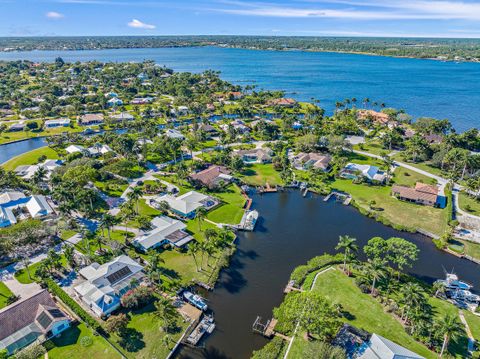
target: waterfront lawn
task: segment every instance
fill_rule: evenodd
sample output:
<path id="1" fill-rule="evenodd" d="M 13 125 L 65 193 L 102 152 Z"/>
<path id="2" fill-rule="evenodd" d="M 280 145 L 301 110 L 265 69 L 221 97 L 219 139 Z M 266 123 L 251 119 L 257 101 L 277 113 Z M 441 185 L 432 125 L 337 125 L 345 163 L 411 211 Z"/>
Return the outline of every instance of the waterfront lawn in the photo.
<path id="1" fill-rule="evenodd" d="M 44 155 L 49 159 L 58 159 L 59 157 L 58 153 L 54 150 L 47 146 L 45 146 L 40 148 L 30 151 L 15 157 L 11 159 L 2 165 L 6 170 L 15 170 L 18 166 L 23 165 L 32 165 L 38 163 L 38 158 Z"/>
<path id="2" fill-rule="evenodd" d="M 220 193 L 215 193 L 214 195 L 222 200 L 222 204 L 217 208 L 213 210 L 208 213 L 207 218 L 212 221 L 218 223 L 239 224 L 244 212 L 243 208 L 245 204 L 246 200 L 241 193 L 241 189 L 236 185 L 231 185 L 226 188 Z"/>
<path id="3" fill-rule="evenodd" d="M 437 358 L 437 355 L 430 351 L 423 345 L 419 343 L 406 333 L 401 323 L 392 316 L 384 311 L 382 305 L 369 295 L 362 292 L 355 284 L 353 279 L 346 276 L 338 270 L 331 270 L 322 274 L 318 277 L 313 290 L 318 291 L 333 303 L 337 303 L 341 304 L 345 313 L 348 313 L 348 318 L 343 319 L 348 323 L 354 326 L 365 330 L 371 333 L 376 333 L 401 345 L 427 358 Z M 289 356 L 289 359 L 302 357 Z M 301 341 L 302 337 L 297 337 L 296 340 Z"/>
<path id="4" fill-rule="evenodd" d="M 477 343 L 480 339 L 480 317 L 474 314 L 467 310 L 464 310 L 463 313 L 464 315 L 471 332 L 473 336 L 476 339 Z"/>
<path id="5" fill-rule="evenodd" d="M 473 198 L 467 194 L 463 192 L 458 193 L 459 199 L 459 205 L 461 209 L 471 214 L 475 215 L 480 216 L 480 201 L 477 200 Z"/>
<path id="6" fill-rule="evenodd" d="M 375 200 L 374 211 L 375 215 L 384 218 L 393 224 L 406 227 L 412 230 L 419 228 L 434 234 L 440 235 L 443 234 L 447 226 L 447 221 L 448 215 L 447 208 L 441 209 L 416 204 L 399 200 L 391 196 L 391 186 L 371 186 L 367 184 L 354 184 L 351 180 L 341 179 L 336 179 L 331 185 L 332 188 L 347 192 L 351 195 L 357 205 L 366 211 L 371 212 L 369 203 Z"/>
<path id="7" fill-rule="evenodd" d="M 264 186 L 267 182 L 272 186 L 281 185 L 283 182 L 280 176 L 280 172 L 279 172 L 274 169 L 272 164 L 251 164 L 244 169 L 239 176 L 243 181 L 249 185 L 256 186 Z"/>
<path id="8" fill-rule="evenodd" d="M 8 298 L 13 294 L 7 286 L 2 282 L 0 282 L 0 309 L 6 307 Z"/>
<path id="9" fill-rule="evenodd" d="M 474 258 L 480 259 L 480 244 L 478 243 L 462 240 L 456 239 L 454 240 L 460 242 L 463 246 L 463 253 Z"/>
<path id="10" fill-rule="evenodd" d="M 43 344 L 48 351 L 48 357 L 51 359 L 57 359 L 70 358 L 74 359 L 97 358 L 103 358 L 107 359 L 114 358 L 121 358 L 120 354 L 102 337 L 98 335 L 94 335 L 91 329 L 87 328 L 85 324 L 82 323 L 69 329 L 64 332 L 58 337 L 52 339 Z M 81 344 L 81 340 L 87 337 L 91 339 L 91 344 L 87 346 Z M 86 338 L 84 341 L 88 341 Z"/>
<path id="11" fill-rule="evenodd" d="M 166 358 L 171 349 L 173 348 L 174 344 L 180 337 L 188 325 L 180 318 L 177 322 L 177 328 L 175 332 L 170 334 L 170 342 L 167 347 L 162 340 L 166 334 L 161 328 L 161 320 L 154 314 L 155 308 L 153 303 L 152 303 L 140 309 L 128 312 L 130 319 L 127 329 L 128 331 L 127 339 L 118 337 L 117 335 L 112 335 L 112 340 L 114 340 L 127 358 L 143 359 L 156 358 Z"/>

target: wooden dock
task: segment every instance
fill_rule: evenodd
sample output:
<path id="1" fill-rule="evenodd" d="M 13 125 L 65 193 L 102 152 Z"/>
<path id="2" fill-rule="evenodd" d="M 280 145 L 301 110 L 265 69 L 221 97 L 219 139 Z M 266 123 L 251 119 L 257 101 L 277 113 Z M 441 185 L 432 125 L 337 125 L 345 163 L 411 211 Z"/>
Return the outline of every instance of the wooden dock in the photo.
<path id="1" fill-rule="evenodd" d="M 345 205 L 349 205 L 352 199 L 350 194 L 336 191 L 333 191 L 329 193 L 323 200 L 325 202 L 329 201 L 332 197 L 333 195 L 337 200 L 342 201 L 342 203 Z"/>
<path id="2" fill-rule="evenodd" d="M 258 191 L 261 193 L 274 193 L 278 191 L 278 189 L 277 187 L 273 187 L 267 182 L 265 186 L 260 188 Z"/>
<path id="3" fill-rule="evenodd" d="M 264 324 L 261 322 L 262 318 L 258 315 L 252 327 L 252 330 L 257 333 L 269 338 L 273 337 L 276 334 L 274 329 L 278 321 L 278 320 L 273 318 L 269 320 Z"/>
<path id="4" fill-rule="evenodd" d="M 278 321 L 279 320 L 272 318 L 274 319 L 270 320 L 268 325 L 266 329 L 265 328 L 264 336 L 269 338 L 273 336 L 275 333 L 274 329 Z"/>
<path id="5" fill-rule="evenodd" d="M 303 290 L 294 286 L 294 281 L 289 281 L 284 289 L 284 294 L 288 294 L 289 293 L 292 291 L 303 291 Z"/>

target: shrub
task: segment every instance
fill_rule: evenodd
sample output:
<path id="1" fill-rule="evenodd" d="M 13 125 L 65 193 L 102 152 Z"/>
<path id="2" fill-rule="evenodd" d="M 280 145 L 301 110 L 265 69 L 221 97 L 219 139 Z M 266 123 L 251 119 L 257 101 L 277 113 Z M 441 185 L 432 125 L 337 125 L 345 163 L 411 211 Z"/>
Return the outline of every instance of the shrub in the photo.
<path id="1" fill-rule="evenodd" d="M 46 352 L 46 349 L 41 345 L 35 345 L 35 344 L 27 347 L 23 349 L 17 353 L 15 353 L 14 358 L 17 359 L 36 359 L 40 357 L 43 357 Z"/>
<path id="2" fill-rule="evenodd" d="M 252 355 L 252 359 L 273 359 L 280 358 L 283 351 L 284 345 L 285 347 L 285 342 L 279 337 L 275 337 L 261 349 L 257 351 L 254 351 Z"/>
<path id="3" fill-rule="evenodd" d="M 89 336 L 83 336 L 80 340 L 80 345 L 83 347 L 90 347 L 93 343 L 93 341 L 91 337 Z"/>
<path id="4" fill-rule="evenodd" d="M 140 286 L 130 290 L 125 293 L 121 298 L 121 303 L 123 307 L 131 309 L 140 307 L 150 302 L 153 298 L 153 291 L 149 288 L 145 286 Z"/>
<path id="5" fill-rule="evenodd" d="M 297 286 L 301 286 L 304 282 L 306 277 L 310 273 L 318 270 L 329 265 L 343 263 L 343 258 L 342 254 L 338 254 L 334 255 L 325 254 L 320 256 L 315 257 L 308 261 L 306 265 L 302 265 L 295 268 L 290 277 L 290 279 L 294 281 Z"/>

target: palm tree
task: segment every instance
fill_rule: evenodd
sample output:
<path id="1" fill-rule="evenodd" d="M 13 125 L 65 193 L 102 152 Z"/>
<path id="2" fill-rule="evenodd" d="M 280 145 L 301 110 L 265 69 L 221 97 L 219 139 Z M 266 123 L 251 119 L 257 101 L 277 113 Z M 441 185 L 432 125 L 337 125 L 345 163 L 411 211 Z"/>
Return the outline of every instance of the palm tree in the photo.
<path id="1" fill-rule="evenodd" d="M 187 253 L 191 255 L 192 255 L 193 258 L 195 263 L 197 273 L 199 270 L 196 255 L 200 249 L 199 243 L 195 241 L 193 241 L 188 244 L 188 248 Z M 200 272 L 202 270 L 201 266 L 200 268 Z"/>
<path id="2" fill-rule="evenodd" d="M 201 232 L 201 225 L 205 219 L 207 214 L 207 211 L 205 207 L 199 207 L 196 211 L 196 216 L 198 224 L 198 227 Z"/>
<path id="3" fill-rule="evenodd" d="M 409 282 L 401 287 L 400 290 L 401 300 L 404 305 L 402 312 L 402 321 L 403 319 L 407 322 L 409 319 L 409 313 L 414 310 L 421 307 L 425 304 L 425 297 L 423 288 L 417 283 Z"/>
<path id="4" fill-rule="evenodd" d="M 167 334 L 170 328 L 175 324 L 178 316 L 178 312 L 177 312 L 175 307 L 171 304 L 169 300 L 162 297 L 160 297 L 158 301 L 155 302 L 155 310 L 154 315 L 159 318 L 162 324 L 162 328 Z"/>
<path id="5" fill-rule="evenodd" d="M 458 319 L 456 314 L 446 314 L 445 317 L 437 322 L 437 330 L 443 337 L 443 342 L 440 354 L 440 358 L 443 357 L 444 352 L 448 347 L 449 341 L 465 333 L 465 329 L 462 323 Z"/>
<path id="6" fill-rule="evenodd" d="M 105 213 L 102 217 L 100 221 L 100 226 L 102 229 L 102 233 L 103 235 L 103 230 L 106 229 L 108 235 L 108 239 L 111 240 L 111 231 L 112 227 L 118 223 L 118 219 L 114 216 L 109 214 L 110 213 Z"/>
<path id="7" fill-rule="evenodd" d="M 136 205 L 136 213 L 139 214 L 139 199 L 142 197 L 143 193 L 142 189 L 138 186 L 135 186 L 129 191 L 127 195 L 128 199 L 134 201 Z"/>
<path id="8" fill-rule="evenodd" d="M 385 265 L 382 261 L 376 260 L 371 260 L 369 259 L 362 268 L 363 273 L 368 279 L 372 281 L 371 290 L 371 294 L 374 295 L 377 281 L 386 276 L 386 270 Z"/>
<path id="9" fill-rule="evenodd" d="M 356 243 L 356 239 L 351 237 L 347 235 L 339 237 L 339 241 L 335 249 L 339 250 L 343 249 L 344 253 L 344 259 L 343 268 L 346 273 L 350 273 L 349 272 L 346 267 L 347 259 L 351 253 L 358 251 L 358 246 Z"/>

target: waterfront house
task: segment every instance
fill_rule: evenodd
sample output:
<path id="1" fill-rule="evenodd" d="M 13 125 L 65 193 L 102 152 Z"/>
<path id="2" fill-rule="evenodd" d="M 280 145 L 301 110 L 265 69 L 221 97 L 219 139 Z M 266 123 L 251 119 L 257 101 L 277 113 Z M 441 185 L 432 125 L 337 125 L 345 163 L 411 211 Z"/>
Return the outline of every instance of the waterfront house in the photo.
<path id="1" fill-rule="evenodd" d="M 144 275 L 142 271 L 143 267 L 131 258 L 125 255 L 122 255 L 109 262 L 103 264 L 93 263 L 79 271 L 80 276 L 86 280 L 73 288 L 75 293 L 94 313 L 100 317 L 108 316 L 115 310 L 120 307 L 120 299 L 123 294 L 140 282 Z"/>
<path id="2" fill-rule="evenodd" d="M 389 115 L 385 113 L 372 110 L 359 109 L 356 113 L 357 114 L 357 118 L 361 120 L 370 120 L 378 124 L 383 126 L 387 126 L 391 128 L 398 126 L 398 122 L 394 120 L 391 120 Z"/>
<path id="3" fill-rule="evenodd" d="M 112 149 L 107 145 L 103 144 L 97 144 L 87 149 L 88 155 L 92 157 L 97 157 L 103 155 L 107 153 L 112 152 Z"/>
<path id="4" fill-rule="evenodd" d="M 198 130 L 203 132 L 207 134 L 208 137 L 218 135 L 218 131 L 211 125 L 202 123 L 198 128 Z"/>
<path id="5" fill-rule="evenodd" d="M 104 120 L 104 115 L 100 113 L 96 113 L 92 114 L 87 114 L 80 116 L 79 121 L 78 119 L 78 124 L 82 126 L 89 126 L 102 124 Z"/>
<path id="6" fill-rule="evenodd" d="M 365 343 L 367 345 L 362 350 L 356 357 L 360 359 L 425 359 L 424 357 L 417 354 L 403 347 L 398 344 L 383 337 L 379 335 L 374 333 L 371 337 L 369 341 Z"/>
<path id="7" fill-rule="evenodd" d="M 114 121 L 120 121 L 118 122 L 125 121 L 130 121 L 135 119 L 135 117 L 131 114 L 127 112 L 122 112 L 119 114 L 111 115 L 110 118 Z"/>
<path id="8" fill-rule="evenodd" d="M 65 151 L 70 154 L 79 152 L 84 153 L 86 151 L 84 147 L 80 145 L 69 145 L 69 146 L 65 148 Z"/>
<path id="9" fill-rule="evenodd" d="M 71 122 L 72 121 L 68 118 L 60 118 L 58 119 L 46 120 L 44 125 L 46 129 L 47 128 L 66 127 L 69 127 Z"/>
<path id="10" fill-rule="evenodd" d="M 376 166 L 364 164 L 348 163 L 341 172 L 340 175 L 342 178 L 351 179 L 358 179 L 363 178 L 371 182 L 378 182 L 383 183 L 386 179 L 386 172 L 382 171 Z"/>
<path id="11" fill-rule="evenodd" d="M 212 189 L 226 184 L 231 182 L 234 177 L 230 176 L 231 171 L 223 166 L 213 165 L 208 168 L 199 172 L 191 174 L 188 179 L 195 185 L 203 186 Z"/>
<path id="12" fill-rule="evenodd" d="M 165 216 L 159 216 L 161 217 L 156 217 L 151 221 L 152 229 L 143 235 L 134 239 L 133 245 L 145 253 L 150 249 L 156 248 L 165 245 L 169 244 L 176 247 L 182 247 L 194 238 L 185 231 L 187 225 L 181 221 Z"/>
<path id="13" fill-rule="evenodd" d="M 196 209 L 203 207 L 208 210 L 214 207 L 218 204 L 218 201 L 212 197 L 203 194 L 195 191 L 191 191 L 189 192 L 177 197 L 170 195 L 166 195 L 160 196 L 155 199 L 155 202 L 160 203 L 164 201 L 169 205 L 171 210 L 176 214 L 182 217 L 187 218 L 194 218 L 196 213 Z"/>
<path id="14" fill-rule="evenodd" d="M 269 149 L 265 148 L 258 148 L 253 149 L 243 150 L 238 150 L 233 152 L 233 156 L 239 156 L 245 164 L 250 164 L 255 163 L 260 164 L 264 164 L 272 162 L 273 151 Z"/>
<path id="15" fill-rule="evenodd" d="M 431 134 L 424 135 L 424 139 L 430 144 L 441 144 L 443 141 L 443 136 L 433 133 L 429 133 Z"/>
<path id="16" fill-rule="evenodd" d="M 179 131 L 175 129 L 167 129 L 165 133 L 166 136 L 172 139 L 177 139 L 184 140 L 185 138 L 183 134 Z"/>
<path id="17" fill-rule="evenodd" d="M 268 102 L 268 105 L 273 106 L 288 107 L 292 107 L 297 103 L 296 100 L 295 100 L 291 98 L 279 98 L 277 99 L 273 99 Z"/>
<path id="18" fill-rule="evenodd" d="M 43 163 L 34 165 L 22 165 L 17 167 L 14 171 L 16 175 L 26 180 L 31 179 L 37 171 L 41 168 L 46 171 L 45 176 L 47 179 L 50 178 L 52 172 L 63 164 L 63 161 L 59 160 L 51 159 L 46 159 Z"/>
<path id="19" fill-rule="evenodd" d="M 439 199 L 439 190 L 437 186 L 430 185 L 419 182 L 417 182 L 414 188 L 403 186 L 396 185 L 392 186 L 392 195 L 401 200 L 429 206 L 440 206 Z"/>
<path id="20" fill-rule="evenodd" d="M 307 170 L 311 168 L 320 170 L 326 172 L 329 170 L 330 166 L 331 158 L 328 154 L 314 153 L 315 152 L 305 153 L 302 152 L 294 157 L 293 162 L 294 167 L 299 170 Z"/>
<path id="21" fill-rule="evenodd" d="M 9 131 L 12 132 L 21 131 L 25 129 L 26 125 L 23 121 L 22 122 L 18 122 L 13 124 L 9 127 Z"/>
<path id="22" fill-rule="evenodd" d="M 225 124 L 220 126 L 224 131 L 228 131 L 229 126 L 232 126 L 237 133 L 244 134 L 249 132 L 252 130 L 241 120 L 238 119 L 231 121 L 230 124 Z"/>
<path id="23" fill-rule="evenodd" d="M 42 195 L 25 196 L 22 192 L 13 191 L 11 192 L 5 192 L 0 195 L 0 228 L 16 224 L 18 219 L 19 220 L 30 218 L 39 219 L 44 219 L 54 214 L 54 211 L 48 203 L 46 197 Z"/>
<path id="24" fill-rule="evenodd" d="M 6 350 L 7 354 L 11 355 L 36 341 L 40 344 L 53 337 L 58 335 L 70 327 L 70 318 L 57 305 L 47 290 L 44 289 L 24 299 L 22 299 L 0 310 L 0 351 Z"/>

